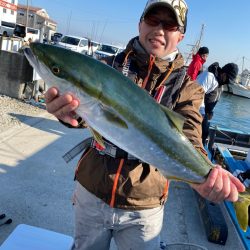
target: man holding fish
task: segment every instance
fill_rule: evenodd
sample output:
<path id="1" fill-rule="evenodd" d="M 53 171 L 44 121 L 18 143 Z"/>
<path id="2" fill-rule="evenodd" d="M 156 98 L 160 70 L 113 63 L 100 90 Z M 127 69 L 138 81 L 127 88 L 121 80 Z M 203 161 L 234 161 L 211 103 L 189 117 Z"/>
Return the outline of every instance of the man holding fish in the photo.
<path id="1" fill-rule="evenodd" d="M 75 233 L 74 250 L 93 249 L 109 249 L 111 238 L 113 237 L 119 249 L 125 250 L 130 249 L 158 249 L 160 232 L 162 227 L 164 204 L 167 198 L 169 182 L 156 167 L 142 161 L 105 139 L 96 137 L 84 152 L 77 166 L 76 175 L 77 186 L 74 194 L 75 216 Z M 139 22 L 139 36 L 132 39 L 123 52 L 115 57 L 105 58 L 105 62 L 122 73 L 140 87 L 147 91 L 158 103 L 182 115 L 185 119 L 182 130 L 184 134 L 198 151 L 206 157 L 206 153 L 201 143 L 201 126 L 202 118 L 198 111 L 203 100 L 204 92 L 199 85 L 188 77 L 184 68 L 184 59 L 178 50 L 177 45 L 183 40 L 186 29 L 188 7 L 184 0 L 148 0 Z M 215 166 L 208 173 L 204 182 L 190 184 L 200 195 L 214 202 L 219 202 L 226 199 L 235 202 L 238 198 L 238 192 L 244 192 L 244 187 L 239 180 L 219 166 Z M 81 100 L 72 93 L 60 93 L 58 88 L 52 86 L 45 95 L 48 112 L 53 114 L 62 122 L 71 127 L 81 128 L 87 126 L 82 119 L 75 116 Z M 126 126 L 110 112 L 106 113 L 109 121 L 114 121 L 121 126 Z M 137 147 L 146 150 L 146 144 L 142 143 Z M 166 166 L 172 166 L 170 162 L 166 162 Z M 145 109 L 146 113 L 151 111 Z"/>

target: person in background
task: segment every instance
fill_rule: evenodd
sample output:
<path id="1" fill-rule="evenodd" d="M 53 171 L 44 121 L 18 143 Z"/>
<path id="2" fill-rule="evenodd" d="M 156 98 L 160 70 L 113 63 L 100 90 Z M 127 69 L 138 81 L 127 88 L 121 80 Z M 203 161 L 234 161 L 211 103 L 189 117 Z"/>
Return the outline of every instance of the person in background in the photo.
<path id="1" fill-rule="evenodd" d="M 202 141 L 204 146 L 208 137 L 209 131 L 210 120 L 212 119 L 215 106 L 219 100 L 222 92 L 223 85 L 227 84 L 234 83 L 238 74 L 239 70 L 238 65 L 234 63 L 229 63 L 220 68 L 218 61 L 209 66 L 207 71 L 202 72 L 197 78 L 197 82 L 202 86 L 205 92 L 204 100 L 200 108 L 200 112 L 203 117 L 202 128 Z"/>
<path id="2" fill-rule="evenodd" d="M 200 47 L 198 51 L 194 56 L 193 54 L 193 59 L 188 68 L 187 74 L 190 76 L 191 80 L 196 80 L 197 77 L 200 72 L 201 72 L 203 64 L 205 63 L 209 54 L 209 49 L 206 47 Z"/>
<path id="3" fill-rule="evenodd" d="M 31 37 L 29 38 L 27 39 L 29 40 L 24 40 L 23 43 L 22 47 L 27 46 L 29 46 L 33 41 Z M 21 51 L 21 50 L 20 49 L 20 51 Z"/>
<path id="4" fill-rule="evenodd" d="M 93 56 L 93 43 L 89 38 L 88 40 L 88 48 L 87 55 L 91 56 L 92 58 Z"/>
<path id="5" fill-rule="evenodd" d="M 43 36 L 43 43 L 48 44 L 48 37 L 46 33 L 44 33 Z"/>
<path id="6" fill-rule="evenodd" d="M 75 177 L 77 182 L 74 196 L 75 218 L 75 233 L 73 250 L 82 250 L 86 249 L 97 250 L 108 250 L 112 237 L 120 250 L 136 250 L 140 249 L 147 250 L 159 249 L 160 241 L 160 234 L 163 222 L 164 206 L 167 199 L 169 182 L 156 167 L 141 162 L 104 138 L 106 150 L 95 141 L 86 148 L 78 164 Z M 139 21 L 139 36 L 131 39 L 124 51 L 115 56 L 104 58 L 105 62 L 128 77 L 155 99 L 155 101 L 171 109 L 185 117 L 183 132 L 192 143 L 202 154 L 206 154 L 201 141 L 201 127 L 202 117 L 199 110 L 205 92 L 200 85 L 187 76 L 183 57 L 176 46 L 183 40 L 186 29 L 188 7 L 184 0 L 173 1 L 169 0 L 148 0 Z M 225 199 L 235 202 L 238 198 L 238 192 L 244 191 L 244 187 L 237 178 L 234 177 L 228 172 L 217 165 L 209 174 L 205 182 L 201 184 L 192 184 L 193 188 L 201 195 L 214 202 L 219 202 Z M 48 112 L 54 115 L 64 124 L 70 127 L 84 128 L 84 121 L 75 115 L 75 111 L 81 103 L 72 93 L 60 93 L 57 88 L 53 87 L 46 92 L 46 103 Z M 108 152 L 108 148 L 113 150 Z"/>

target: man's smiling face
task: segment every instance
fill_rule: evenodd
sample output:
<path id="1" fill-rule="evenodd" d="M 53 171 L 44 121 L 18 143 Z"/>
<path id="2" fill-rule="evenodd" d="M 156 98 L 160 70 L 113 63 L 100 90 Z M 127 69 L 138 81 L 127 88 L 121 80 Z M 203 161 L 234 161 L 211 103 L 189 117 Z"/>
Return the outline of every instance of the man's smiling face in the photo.
<path id="1" fill-rule="evenodd" d="M 173 12 L 169 8 L 163 7 L 155 7 L 146 14 L 139 24 L 139 40 L 142 45 L 147 52 L 157 57 L 162 58 L 168 55 L 176 50 L 178 44 L 185 36 L 179 31 L 179 27 L 177 21 Z"/>

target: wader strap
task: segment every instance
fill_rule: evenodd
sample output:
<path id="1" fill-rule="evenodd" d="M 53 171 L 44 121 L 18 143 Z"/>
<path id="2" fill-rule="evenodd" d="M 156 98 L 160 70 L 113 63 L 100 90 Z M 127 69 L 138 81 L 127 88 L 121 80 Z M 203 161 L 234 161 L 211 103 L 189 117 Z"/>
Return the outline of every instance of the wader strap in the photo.
<path id="1" fill-rule="evenodd" d="M 62 156 L 66 163 L 68 163 L 73 159 L 80 153 L 84 151 L 91 146 L 92 140 L 93 138 L 91 137 L 89 138 L 88 138 L 84 140 L 78 144 Z"/>
<path id="2" fill-rule="evenodd" d="M 163 193 L 161 197 L 160 203 L 162 206 L 165 202 L 167 197 L 168 197 L 169 185 L 169 180 L 166 180 L 166 182 L 164 188 Z"/>
<path id="3" fill-rule="evenodd" d="M 184 67 L 177 71 L 179 72 L 174 71 L 172 74 L 174 76 L 170 76 L 157 87 L 154 97 L 158 103 L 160 103 L 165 106 L 171 109 L 173 109 L 175 105 L 185 79 L 186 74 L 186 70 Z"/>
<path id="4" fill-rule="evenodd" d="M 180 93 L 181 88 L 185 79 L 187 73 L 186 72 L 186 68 L 184 67 L 182 67 L 179 73 L 175 82 L 175 86 L 179 87 L 178 88 L 178 93 Z M 172 110 L 174 106 L 179 95 L 175 95 L 175 98 L 172 99 L 172 104 L 171 108 Z"/>
<path id="5" fill-rule="evenodd" d="M 124 159 L 121 159 L 119 165 L 114 181 L 112 189 L 112 194 L 110 203 L 110 207 L 112 207 L 113 209 L 115 202 L 115 196 L 116 192 L 119 179 L 122 168 L 124 164 Z"/>
<path id="6" fill-rule="evenodd" d="M 124 158 L 130 160 L 138 160 L 137 158 L 121 149 L 112 144 L 105 141 L 104 142 L 105 148 L 103 148 L 91 137 L 84 140 L 78 144 L 77 145 L 62 156 L 66 163 L 68 163 L 75 158 L 78 154 L 82 152 L 84 153 L 86 150 L 87 149 L 91 147 L 96 149 L 99 153 L 101 155 L 108 155 L 114 158 Z"/>

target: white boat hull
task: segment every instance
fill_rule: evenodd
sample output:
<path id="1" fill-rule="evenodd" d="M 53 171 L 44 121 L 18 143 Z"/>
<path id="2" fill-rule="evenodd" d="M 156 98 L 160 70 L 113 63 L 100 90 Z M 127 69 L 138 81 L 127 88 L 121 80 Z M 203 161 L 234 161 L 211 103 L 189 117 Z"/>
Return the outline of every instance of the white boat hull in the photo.
<path id="1" fill-rule="evenodd" d="M 242 85 L 236 84 L 230 84 L 228 85 L 229 91 L 229 92 L 235 95 L 245 97 L 250 99 L 250 89 L 247 88 Z"/>

